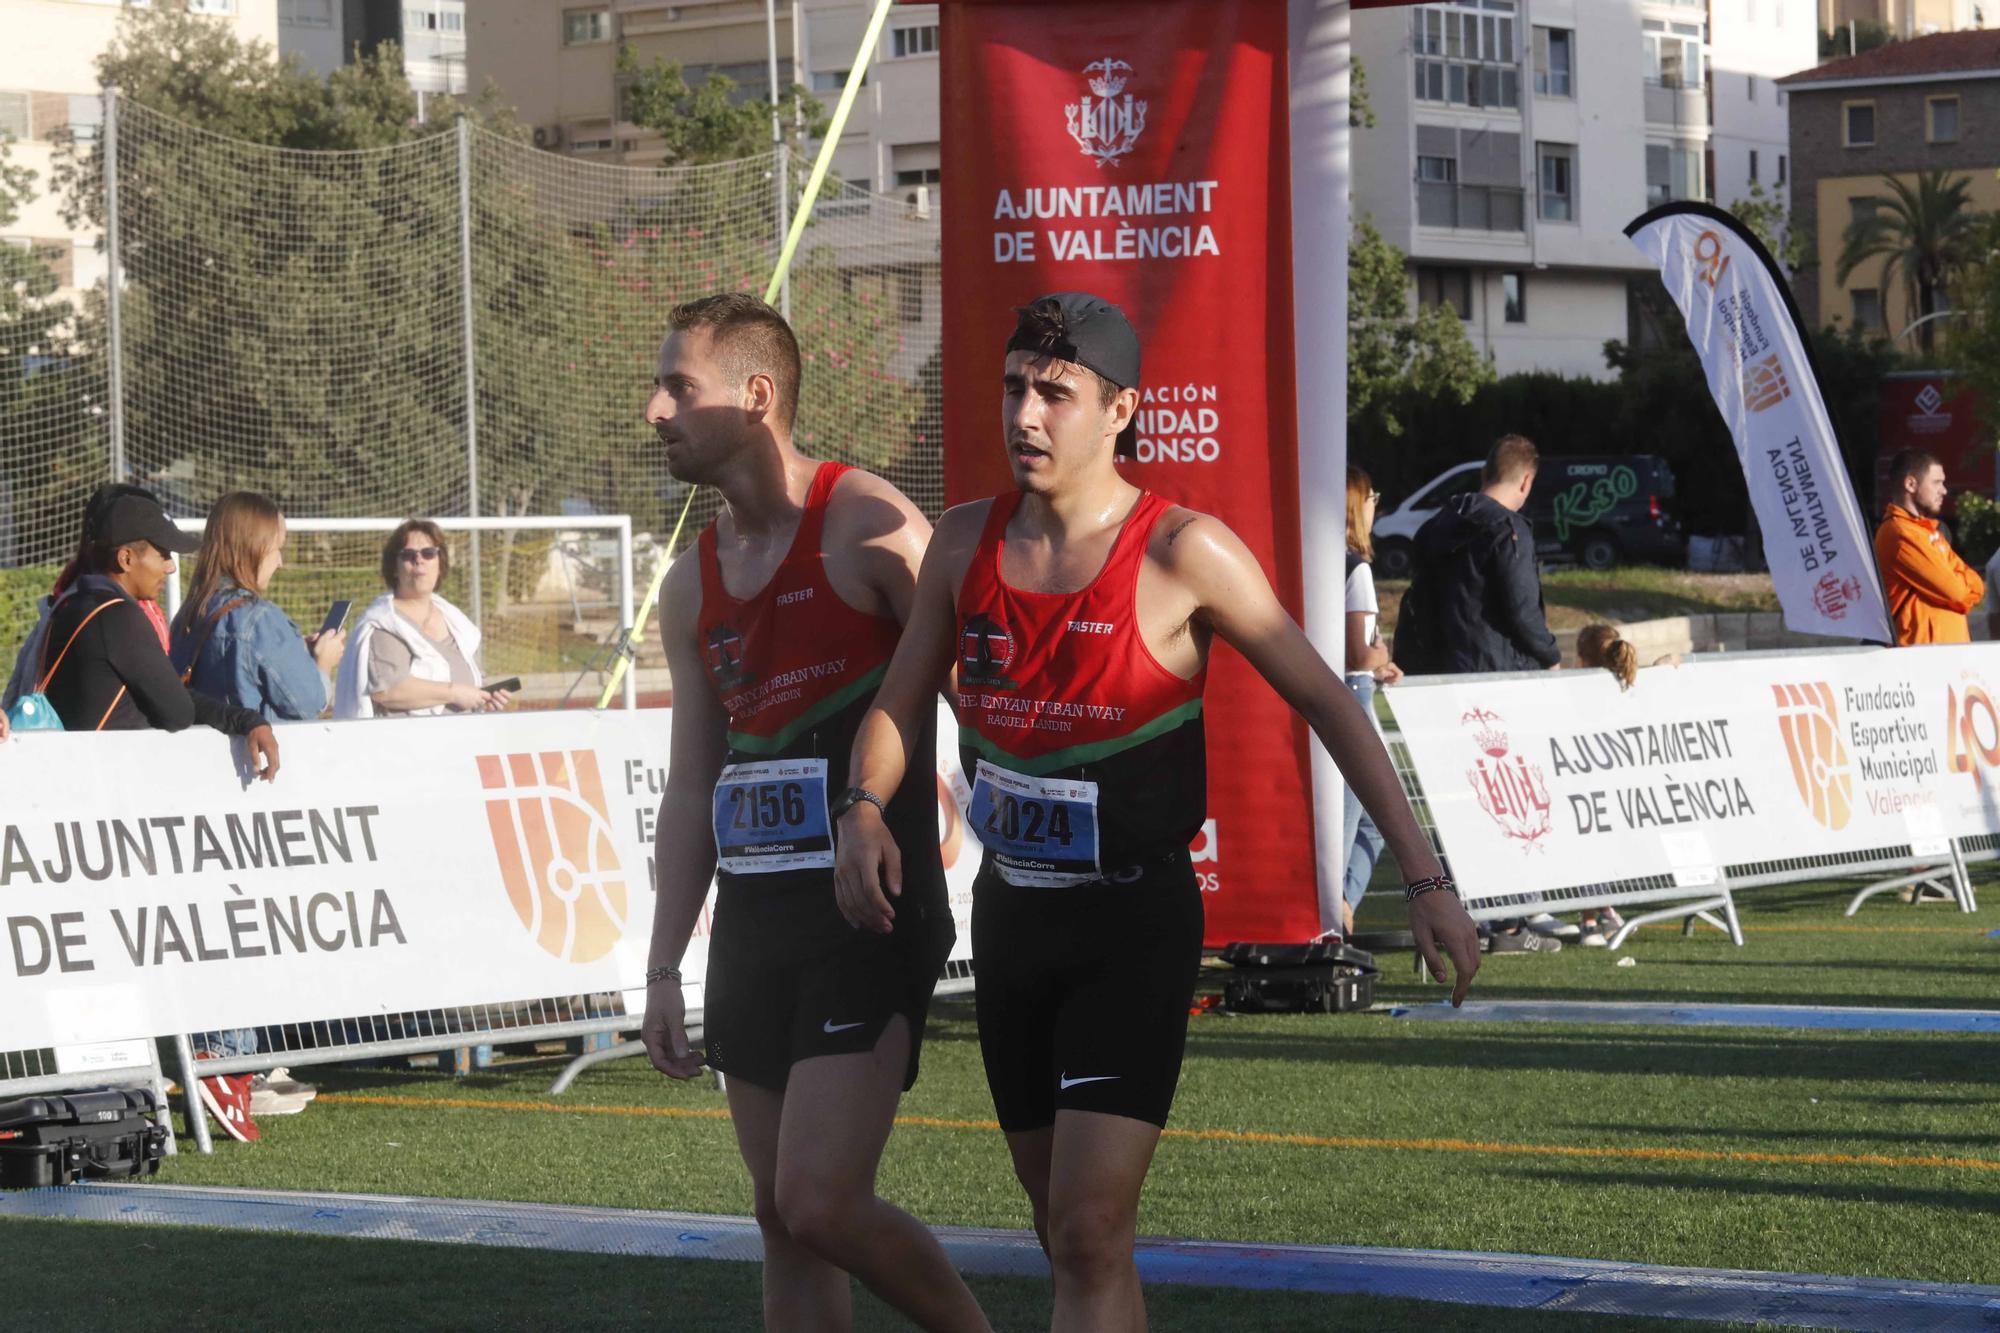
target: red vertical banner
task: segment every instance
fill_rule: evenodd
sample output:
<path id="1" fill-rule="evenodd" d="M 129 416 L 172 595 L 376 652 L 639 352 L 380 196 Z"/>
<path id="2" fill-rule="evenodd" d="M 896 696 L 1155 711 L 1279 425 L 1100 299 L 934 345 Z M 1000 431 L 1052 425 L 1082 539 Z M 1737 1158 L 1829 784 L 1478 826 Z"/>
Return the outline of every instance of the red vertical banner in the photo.
<path id="1" fill-rule="evenodd" d="M 1144 361 L 1137 462 L 1121 465 L 1136 484 L 1224 519 L 1253 549 L 1289 611 L 1300 614 L 1301 583 L 1293 337 L 1285 3 L 1281 0 L 948 0 L 942 6 L 944 375 L 946 496 L 953 504 L 1012 488 L 1000 422 L 1000 375 L 1015 308 L 1048 291 L 1087 290 L 1119 304 L 1140 333 Z M 1193 853 L 1206 892 L 1208 941 L 1308 939 L 1319 931 L 1305 727 L 1238 654 L 1218 644 L 1207 685 L 1210 820 Z"/>

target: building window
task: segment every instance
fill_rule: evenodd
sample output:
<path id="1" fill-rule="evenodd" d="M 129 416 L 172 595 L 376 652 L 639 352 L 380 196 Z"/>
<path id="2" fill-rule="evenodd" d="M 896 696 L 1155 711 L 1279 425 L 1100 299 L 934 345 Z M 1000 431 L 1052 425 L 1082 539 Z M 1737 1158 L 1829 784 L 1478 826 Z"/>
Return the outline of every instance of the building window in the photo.
<path id="1" fill-rule="evenodd" d="M 1646 147 L 1647 200 L 1649 208 L 1679 199 L 1699 199 L 1703 197 L 1703 151 L 1698 147 L 1682 144 L 1648 143 Z"/>
<path id="2" fill-rule="evenodd" d="M 569 146 L 572 152 L 586 153 L 591 152 L 610 152 L 616 148 L 615 138 L 606 135 L 601 131 L 595 131 L 591 137 L 580 137 L 573 131 L 569 136 Z"/>
<path id="3" fill-rule="evenodd" d="M 571 46 L 603 43 L 611 40 L 611 22 L 609 9 L 565 10 L 563 17 L 564 44 Z"/>
<path id="4" fill-rule="evenodd" d="M 1788 183 L 1788 155 L 1780 153 L 1777 158 L 1777 164 L 1776 185 L 1783 186 Z"/>
<path id="5" fill-rule="evenodd" d="M 1759 180 L 1759 151 L 1751 148 L 1748 152 L 1748 180 L 1755 185 Z"/>
<path id="6" fill-rule="evenodd" d="M 1870 288 L 1851 289 L 1853 326 L 1861 330 L 1879 330 L 1885 326 L 1879 290 Z"/>
<path id="7" fill-rule="evenodd" d="M 1416 270 L 1419 307 L 1428 308 L 1449 306 L 1464 320 L 1471 319 L 1471 270 L 1463 267 L 1439 267 L 1421 266 Z"/>
<path id="8" fill-rule="evenodd" d="M 1413 48 L 1416 54 L 1414 87 L 1417 100 L 1463 106 L 1519 108 L 1519 56 L 1516 45 L 1516 0 L 1484 0 L 1483 5 L 1464 0 L 1460 3 L 1425 5 L 1412 10 Z"/>
<path id="9" fill-rule="evenodd" d="M 1643 22 L 1645 49 L 1645 74 L 1648 82 L 1670 88 L 1698 89 L 1703 86 L 1702 26 L 1698 24 L 1674 23 L 1649 20 Z"/>
<path id="10" fill-rule="evenodd" d="M 438 27 L 438 16 L 436 12 L 414 8 L 405 8 L 405 27 L 407 31 L 436 31 Z"/>
<path id="11" fill-rule="evenodd" d="M 1536 27 L 1534 31 L 1535 59 L 1534 88 L 1537 95 L 1566 98 L 1573 97 L 1573 62 L 1574 34 L 1571 29 Z"/>
<path id="12" fill-rule="evenodd" d="M 1928 125 L 1928 141 L 1932 143 L 1951 143 L 1959 141 L 1959 98 L 1955 96 L 1927 99 Z"/>
<path id="13" fill-rule="evenodd" d="M 1519 324 L 1526 323 L 1524 275 L 1520 272 L 1506 272 L 1501 275 L 1505 315 L 1505 322 Z"/>
<path id="14" fill-rule="evenodd" d="M 938 142 L 891 145 L 890 162 L 891 177 L 896 187 L 937 186 L 941 178 L 941 148 Z"/>
<path id="15" fill-rule="evenodd" d="M 453 32 L 463 31 L 464 21 L 464 16 L 462 12 L 448 9 L 440 14 L 442 30 Z"/>
<path id="16" fill-rule="evenodd" d="M 1845 103 L 1843 108 L 1844 142 L 1846 147 L 1869 147 L 1875 144 L 1875 104 L 1870 101 Z"/>
<path id="17" fill-rule="evenodd" d="M 1876 219 L 1879 213 L 1879 203 L 1874 196 L 1849 199 L 1850 213 L 1849 230 L 1865 227 Z"/>
<path id="18" fill-rule="evenodd" d="M 0 133 L 10 136 L 17 141 L 30 139 L 30 99 L 28 93 L 19 91 L 0 91 Z"/>
<path id="19" fill-rule="evenodd" d="M 92 142 L 98 138 L 103 116 L 103 103 L 101 94 L 73 94 L 67 96 L 67 123 L 71 140 L 78 144 Z"/>
<path id="20" fill-rule="evenodd" d="M 1575 161 L 1576 149 L 1574 145 L 1543 143 L 1538 145 L 1539 215 L 1543 221 L 1575 222 Z"/>
<path id="21" fill-rule="evenodd" d="M 891 29 L 891 46 L 892 58 L 905 58 L 936 53 L 938 48 L 939 26 L 934 24 Z"/>
<path id="22" fill-rule="evenodd" d="M 188 0 L 187 12 L 198 14 L 227 15 L 236 13 L 236 0 Z"/>
<path id="23" fill-rule="evenodd" d="M 1758 100 L 1757 89 L 1757 76 L 1752 74 L 1746 76 L 1747 84 L 1747 101 L 1754 103 Z"/>
<path id="24" fill-rule="evenodd" d="M 1417 163 L 1416 182 L 1418 222 L 1420 226 L 1500 232 L 1525 231 L 1526 194 L 1520 135 L 1496 130 L 1418 124 L 1416 139 Z"/>
<path id="25" fill-rule="evenodd" d="M 284 0 L 280 7 L 280 22 L 294 26 L 321 27 L 332 27 L 332 0 Z"/>
<path id="26" fill-rule="evenodd" d="M 814 93 L 827 92 L 837 94 L 843 90 L 850 73 L 848 69 L 833 71 L 814 71 L 811 75 L 811 88 Z M 864 68 L 860 86 L 866 87 L 868 81 L 867 70 Z"/>

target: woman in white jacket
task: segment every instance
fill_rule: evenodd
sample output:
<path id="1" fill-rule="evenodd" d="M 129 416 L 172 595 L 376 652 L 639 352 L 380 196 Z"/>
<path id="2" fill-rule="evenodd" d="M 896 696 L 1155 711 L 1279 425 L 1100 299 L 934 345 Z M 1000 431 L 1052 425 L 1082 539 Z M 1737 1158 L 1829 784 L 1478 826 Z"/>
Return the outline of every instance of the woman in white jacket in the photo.
<path id="1" fill-rule="evenodd" d="M 336 718 L 438 714 L 499 709 L 507 705 L 508 693 L 482 689 L 478 655 L 481 634 L 469 619 L 436 592 L 449 570 L 449 555 L 441 529 L 430 520 L 409 519 L 397 527 L 383 546 L 381 572 L 388 591 L 371 603 L 350 633 L 334 689 Z"/>

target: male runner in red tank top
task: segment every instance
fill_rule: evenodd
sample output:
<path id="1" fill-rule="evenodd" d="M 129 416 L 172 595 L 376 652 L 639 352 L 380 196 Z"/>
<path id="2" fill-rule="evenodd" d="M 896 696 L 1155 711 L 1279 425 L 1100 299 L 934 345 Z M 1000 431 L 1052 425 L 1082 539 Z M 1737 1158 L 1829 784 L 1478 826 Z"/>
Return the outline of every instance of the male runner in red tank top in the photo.
<path id="1" fill-rule="evenodd" d="M 934 777 L 927 764 L 885 788 L 877 808 L 911 873 L 906 909 L 892 932 L 857 932 L 841 916 L 832 890 L 834 803 L 857 729 L 906 621 L 929 528 L 921 513 L 892 485 L 865 472 L 801 457 L 790 440 L 802 368 L 794 334 L 776 310 L 748 295 L 728 293 L 675 308 L 647 410 L 677 480 L 718 487 L 725 510 L 665 580 L 660 623 L 675 687 L 670 768 L 656 829 L 657 896 L 642 1039 L 655 1066 L 673 1078 L 692 1078 L 705 1064 L 727 1074 L 727 1096 L 764 1243 L 764 1318 L 769 1329 L 848 1328 L 851 1273 L 925 1330 L 987 1330 L 972 1295 L 929 1230 L 875 1195 L 874 1179 L 900 1094 L 914 1081 L 928 1000 L 954 938 L 938 845 Z M 713 879 L 718 885 L 704 996 L 705 1054 L 689 1048 L 679 966 Z"/>
<path id="2" fill-rule="evenodd" d="M 1221 521 L 1143 493 L 1118 475 L 1114 457 L 1130 451 L 1140 386 L 1138 338 L 1117 307 L 1084 293 L 1059 293 L 1022 308 L 1005 363 L 1001 425 L 1018 493 L 956 507 L 941 519 L 922 564 L 913 613 L 856 743 L 849 782 L 869 794 L 895 789 L 915 762 L 932 695 L 956 665 L 962 755 L 974 788 L 970 821 L 988 850 L 973 897 L 978 1016 L 989 1087 L 1054 1274 L 1056 1330 L 1143 1329 L 1145 1312 L 1132 1251 L 1139 1196 L 1177 1080 L 1202 937 L 1201 901 L 1186 847 L 1203 820 L 1204 763 L 1199 694 L 1212 641 L 1230 642 L 1311 725 L 1415 881 L 1406 889 L 1412 930 L 1435 976 L 1450 955 L 1459 1004 L 1478 966 L 1478 936 L 1416 823 L 1382 744 L 1352 695 L 1283 609 L 1251 552 Z M 885 932 L 907 909 L 910 874 L 876 808 L 855 802 L 841 815 L 836 878 L 842 912 L 857 926 Z"/>

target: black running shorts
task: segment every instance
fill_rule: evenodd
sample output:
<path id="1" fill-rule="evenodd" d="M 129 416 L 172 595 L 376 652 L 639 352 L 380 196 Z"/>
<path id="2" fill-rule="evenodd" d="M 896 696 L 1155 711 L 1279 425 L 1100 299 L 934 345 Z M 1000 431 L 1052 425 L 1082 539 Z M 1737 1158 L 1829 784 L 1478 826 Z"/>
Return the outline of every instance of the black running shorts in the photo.
<path id="1" fill-rule="evenodd" d="M 1001 1127 L 1008 1133 L 1047 1128 L 1060 1108 L 1122 1115 L 1165 1127 L 1177 1084 L 1203 939 L 1204 907 L 1188 855 L 1184 851 L 1138 869 L 1134 882 L 1093 884 L 1066 888 L 1026 888 L 1009 885 L 984 868 L 974 891 L 973 930 L 978 1028 L 987 1077 Z"/>
<path id="2" fill-rule="evenodd" d="M 941 884 L 933 894 L 918 894 L 912 885 L 895 902 L 895 929 L 888 936 L 854 928 L 839 914 L 829 873 L 801 886 L 796 877 L 725 877 L 719 886 L 708 957 L 703 1020 L 707 1065 L 729 1076 L 782 1093 L 794 1062 L 818 1056 L 871 1051 L 896 1013 L 909 1019 L 910 1048 L 903 1088 L 914 1084 L 929 1002 L 956 935 Z"/>

